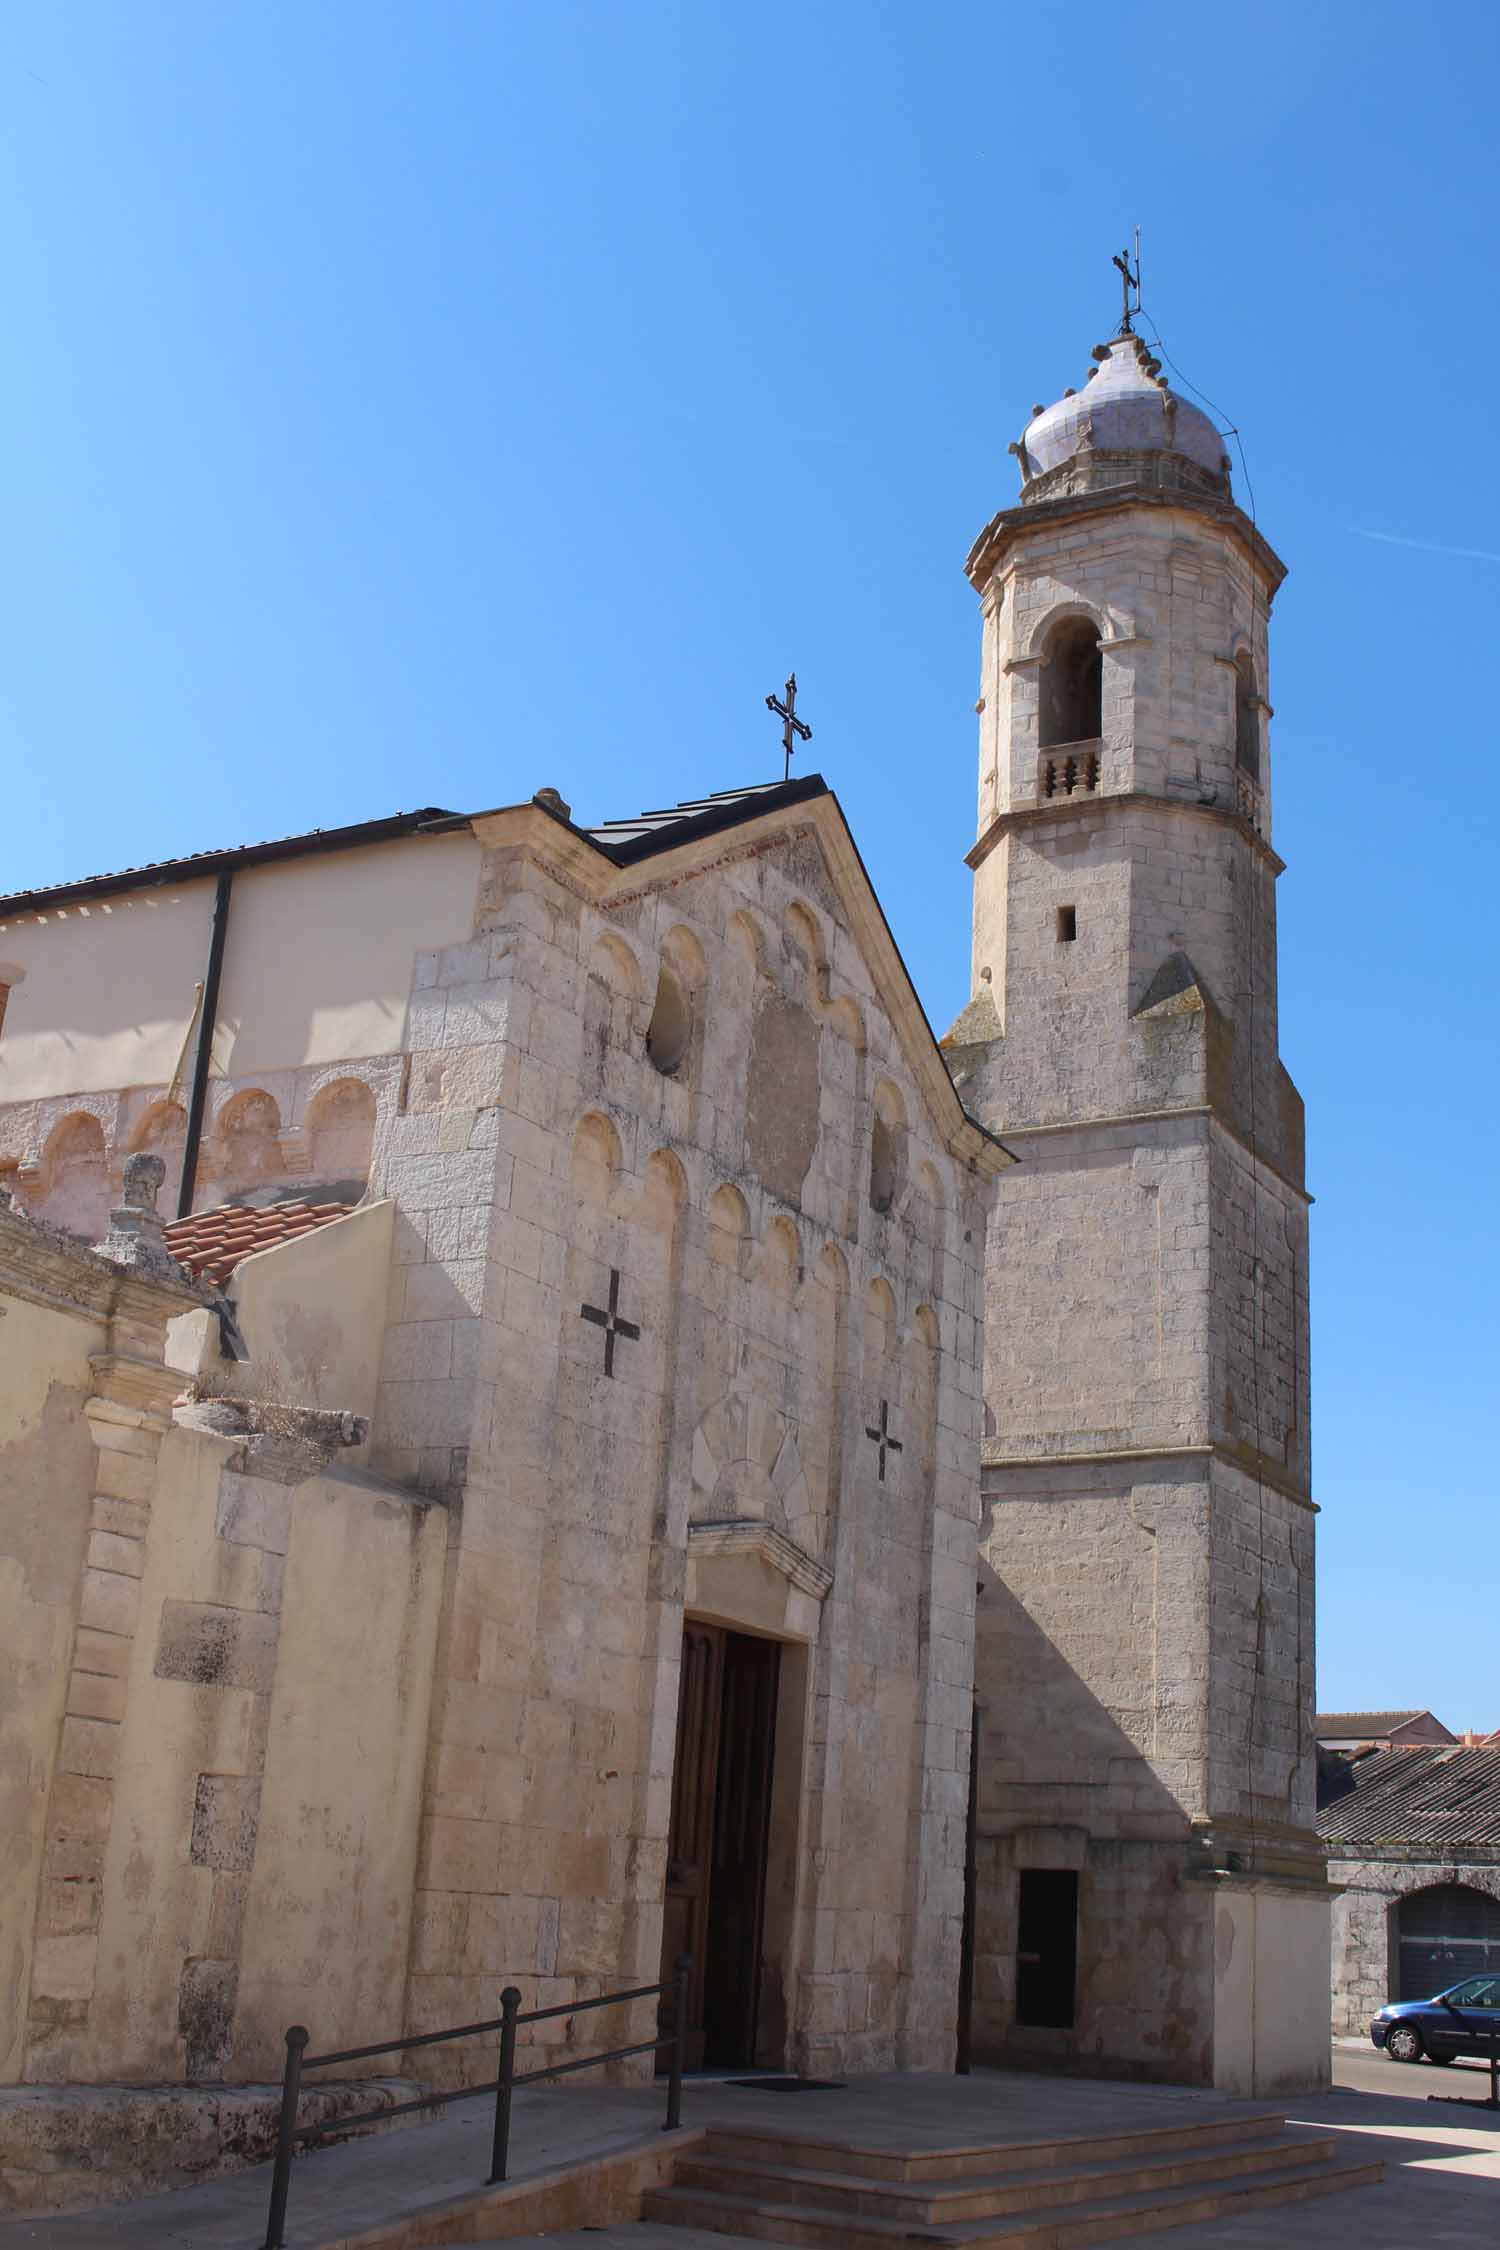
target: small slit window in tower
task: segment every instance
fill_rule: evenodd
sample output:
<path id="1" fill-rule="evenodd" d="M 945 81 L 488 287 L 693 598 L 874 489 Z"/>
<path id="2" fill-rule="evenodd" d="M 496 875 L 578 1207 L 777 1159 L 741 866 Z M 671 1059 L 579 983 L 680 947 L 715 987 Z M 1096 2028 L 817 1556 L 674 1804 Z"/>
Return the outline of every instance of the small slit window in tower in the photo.
<path id="1" fill-rule="evenodd" d="M 651 1021 L 646 1036 L 647 1054 L 655 1069 L 663 1075 L 675 1075 L 686 1056 L 691 1036 L 691 1017 L 686 995 L 672 971 L 664 966 L 660 972 Z"/>
<path id="2" fill-rule="evenodd" d="M 1236 762 L 1241 771 L 1258 783 L 1261 771 L 1259 699 L 1253 666 L 1249 657 L 1242 653 L 1236 660 Z"/>
<path id="3" fill-rule="evenodd" d="M 1056 935 L 1059 943 L 1073 943 L 1077 937 L 1077 914 L 1075 905 L 1062 905 L 1056 909 Z"/>
<path id="4" fill-rule="evenodd" d="M 1063 620 L 1051 637 L 1040 671 L 1040 747 L 1098 740 L 1102 733 L 1102 661 L 1097 623 L 1087 617 Z"/>

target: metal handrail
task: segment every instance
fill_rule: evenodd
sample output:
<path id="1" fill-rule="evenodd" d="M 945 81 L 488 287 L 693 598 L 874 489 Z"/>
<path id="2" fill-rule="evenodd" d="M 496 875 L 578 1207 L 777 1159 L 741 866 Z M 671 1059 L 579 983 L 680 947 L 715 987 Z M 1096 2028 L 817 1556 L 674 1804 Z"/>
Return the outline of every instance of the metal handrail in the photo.
<path id="1" fill-rule="evenodd" d="M 266 2238 L 261 2250 L 283 2250 L 291 2165 L 296 2143 L 350 2131 L 362 2125 L 492 2092 L 496 2099 L 488 2184 L 501 2184 L 507 2179 L 512 2094 L 515 2087 L 538 2083 L 648 2052 L 671 2051 L 664 2132 L 680 2125 L 683 2039 L 691 1955 L 677 1958 L 672 1977 L 656 1983 L 521 2013 L 522 1991 L 513 1985 L 503 1989 L 499 2018 L 317 2055 L 304 2053 L 311 2034 L 303 2025 L 288 2027 Z M 498 2031 L 501 2035 L 498 2079 L 319 2122 L 297 2124 L 303 2071 Z M 668 1994 L 674 1994 L 673 2031 L 658 2037 L 518 2074 L 515 2069 L 516 2036 L 522 2026 Z"/>

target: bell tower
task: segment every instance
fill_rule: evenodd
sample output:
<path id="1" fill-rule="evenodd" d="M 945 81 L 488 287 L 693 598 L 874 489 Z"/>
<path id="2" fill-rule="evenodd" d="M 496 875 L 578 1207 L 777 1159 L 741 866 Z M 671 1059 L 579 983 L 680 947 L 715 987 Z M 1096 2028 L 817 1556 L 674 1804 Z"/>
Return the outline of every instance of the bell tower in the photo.
<path id="1" fill-rule="evenodd" d="M 1308 1447 L 1307 1226 L 1300 1099 L 1279 1060 L 1267 622 L 1285 568 L 1233 498 L 1223 438 L 1204 414 L 1171 390 L 1127 316 L 1080 386 L 1032 416 L 1015 445 L 1022 494 L 984 527 L 966 563 L 982 610 L 978 842 L 974 845 L 973 998 L 943 1044 L 968 1107 L 1022 1159 L 995 1211 L 987 1260 L 983 1549 L 976 1692 L 980 1707 L 975 2052 L 993 2059 L 1043 2059 L 1262 2093 L 1327 2079 L 1328 1890 L 1314 1828 L 1313 1526 Z"/>

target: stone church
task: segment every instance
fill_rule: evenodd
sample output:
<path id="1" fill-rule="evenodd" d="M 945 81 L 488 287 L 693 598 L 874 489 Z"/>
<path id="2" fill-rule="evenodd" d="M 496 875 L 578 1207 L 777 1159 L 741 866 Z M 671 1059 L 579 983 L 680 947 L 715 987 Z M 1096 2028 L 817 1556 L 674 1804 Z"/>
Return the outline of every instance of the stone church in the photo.
<path id="1" fill-rule="evenodd" d="M 0 2143 L 6 2084 L 212 2087 L 266 2082 L 294 2018 L 332 2047 L 475 2020 L 512 1978 L 541 2006 L 646 1981 L 689 1952 L 688 2059 L 707 2068 L 952 2069 L 962 2009 L 977 2057 L 1271 2091 L 1327 2075 L 1328 1888 L 1313 1825 L 1313 1511 L 1308 1489 L 1307 1235 L 1299 1100 L 1278 1058 L 1266 622 L 1283 567 L 1233 499 L 1221 440 L 1126 327 L 1016 445 L 1023 486 L 968 557 L 983 626 L 972 1001 L 941 1045 L 933 1036 L 832 791 L 814 775 L 590 827 L 553 790 L 474 816 L 435 808 L 0 899 Z M 436 2045 L 422 2065 L 446 2080 L 486 2059 Z"/>

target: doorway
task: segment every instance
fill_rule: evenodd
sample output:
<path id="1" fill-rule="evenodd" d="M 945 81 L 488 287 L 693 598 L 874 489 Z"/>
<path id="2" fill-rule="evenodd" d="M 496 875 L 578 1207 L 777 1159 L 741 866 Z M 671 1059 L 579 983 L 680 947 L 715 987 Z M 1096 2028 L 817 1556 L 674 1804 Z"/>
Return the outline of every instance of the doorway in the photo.
<path id="1" fill-rule="evenodd" d="M 669 1978 L 681 1953 L 692 1955 L 683 2061 L 684 2068 L 747 2068 L 755 2063 L 773 1761 L 781 1645 L 689 1618 L 684 1629 L 663 1924 L 662 1978 Z M 670 2000 L 663 2005 L 663 2030 L 670 2030 Z"/>
<path id="2" fill-rule="evenodd" d="M 1016 1983 L 1016 2024 L 1042 2028 L 1072 2028 L 1075 2018 L 1078 1894 L 1078 1873 L 1067 1870 L 1026 1869 L 1020 1872 Z"/>

